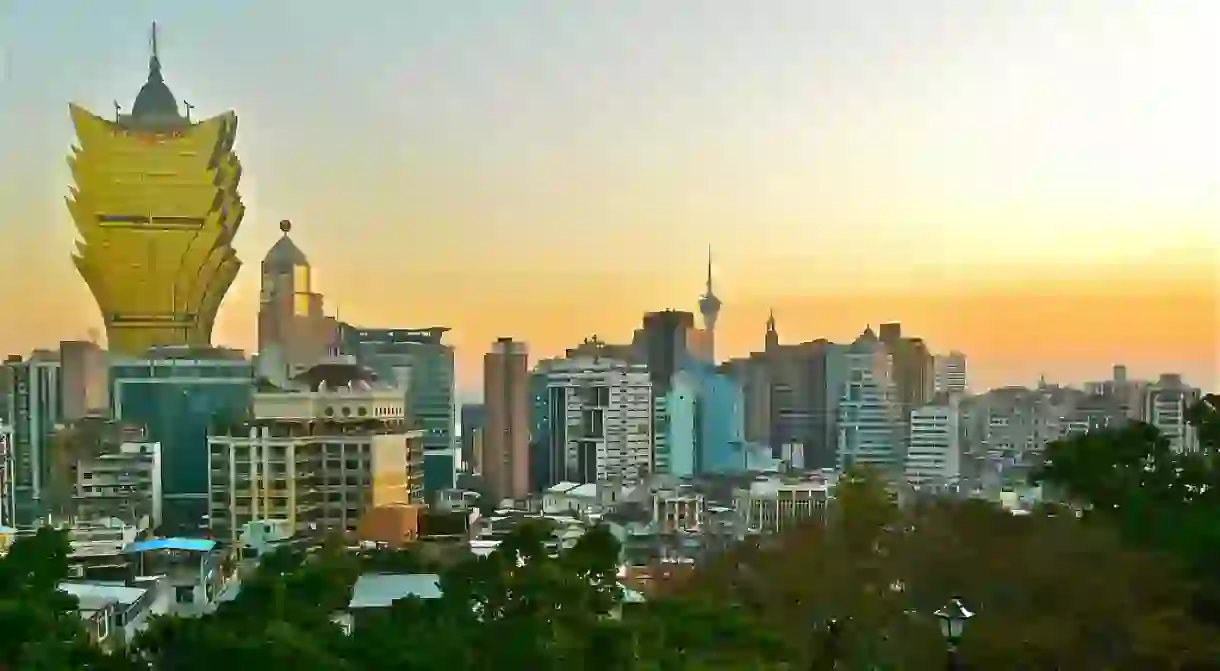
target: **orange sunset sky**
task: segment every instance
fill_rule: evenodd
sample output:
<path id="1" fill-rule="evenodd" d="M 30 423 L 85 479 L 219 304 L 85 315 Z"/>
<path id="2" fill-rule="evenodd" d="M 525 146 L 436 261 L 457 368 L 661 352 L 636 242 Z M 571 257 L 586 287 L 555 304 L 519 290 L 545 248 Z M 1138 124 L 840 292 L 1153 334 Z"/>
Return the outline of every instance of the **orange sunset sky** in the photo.
<path id="1" fill-rule="evenodd" d="M 62 201 L 68 190 L 69 100 L 108 116 L 115 99 L 128 106 L 146 75 L 148 23 L 157 19 L 166 81 L 201 117 L 236 109 L 247 218 L 234 244 L 245 264 L 222 309 L 215 341 L 248 349 L 254 343 L 259 261 L 288 217 L 333 313 L 364 326 L 452 326 L 462 391 L 477 395 L 482 354 L 497 335 L 525 339 L 537 357 L 555 354 L 590 334 L 625 341 L 645 310 L 696 307 L 708 244 L 714 248 L 722 357 L 760 348 L 767 309 L 774 307 L 783 340 L 851 339 L 868 324 L 897 320 L 937 351 L 960 349 L 970 357 L 972 387 L 1106 377 L 1113 363 L 1127 363 L 1135 376 L 1182 371 L 1194 384 L 1214 390 L 1220 380 L 1220 115 L 1220 3 L 1203 0 L 794 0 L 675 2 L 522 0 L 514 3 L 351 0 L 323 11 L 290 3 L 119 1 L 59 12 L 50 3 L 17 0 L 0 20 L 0 353 L 23 353 L 100 327 L 100 317 L 69 259 L 75 234 Z"/>

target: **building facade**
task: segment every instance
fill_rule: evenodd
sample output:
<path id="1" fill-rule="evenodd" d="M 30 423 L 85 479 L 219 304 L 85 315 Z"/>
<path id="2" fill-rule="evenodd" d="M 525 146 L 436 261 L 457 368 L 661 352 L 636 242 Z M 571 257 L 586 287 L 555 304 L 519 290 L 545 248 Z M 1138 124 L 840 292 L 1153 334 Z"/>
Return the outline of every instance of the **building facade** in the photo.
<path id="1" fill-rule="evenodd" d="M 892 356 L 870 327 L 847 349 L 847 377 L 840 403 L 838 454 L 839 468 L 845 469 L 855 466 L 869 467 L 885 477 L 900 475 L 903 467 L 902 442 L 902 421 Z"/>
<path id="2" fill-rule="evenodd" d="M 1146 422 L 1156 427 L 1166 438 L 1175 451 L 1184 452 L 1193 452 L 1199 449 L 1197 429 L 1186 420 L 1187 411 L 1203 397 L 1200 390 L 1185 383 L 1179 374 L 1162 374 L 1157 381 L 1146 388 L 1144 396 L 1144 414 Z"/>
<path id="3" fill-rule="evenodd" d="M 17 522 L 15 516 L 15 497 L 13 475 L 14 470 L 12 446 L 13 442 L 13 433 L 11 427 L 0 417 L 0 527 L 13 527 Z"/>
<path id="4" fill-rule="evenodd" d="M 336 345 L 338 327 L 335 319 L 324 314 L 324 297 L 314 290 L 312 269 L 307 257 L 290 238 L 291 223 L 286 220 L 279 224 L 283 234 L 267 253 L 261 264 L 260 297 L 258 328 L 259 375 L 276 384 L 283 384 L 291 377 L 311 367 L 330 354 Z"/>
<path id="5" fill-rule="evenodd" d="M 670 388 L 655 406 L 655 418 L 653 424 L 654 439 L 653 472 L 658 475 L 666 475 L 678 478 L 689 477 L 696 475 L 697 455 L 702 448 L 699 407 L 700 382 L 691 372 L 679 371 L 673 378 Z"/>
<path id="6" fill-rule="evenodd" d="M 399 388 L 379 383 L 359 367 L 346 361 L 320 364 L 296 376 L 288 389 L 262 390 L 254 395 L 252 415 L 246 420 L 216 427 L 208 439 L 209 524 L 218 538 L 235 539 L 248 522 L 264 519 L 282 520 L 297 533 L 309 534 L 330 531 L 355 531 L 363 514 L 374 508 L 423 502 L 423 432 L 408 427 L 406 402 Z"/>
<path id="7" fill-rule="evenodd" d="M 425 468 L 425 490 L 430 498 L 438 492 L 455 486 L 460 457 L 456 431 L 457 424 L 456 389 L 453 347 L 442 342 L 448 327 L 435 327 L 416 329 L 379 329 L 359 328 L 342 322 L 339 326 L 339 354 L 355 357 L 356 362 L 370 369 L 382 379 L 395 382 L 404 391 L 410 415 L 423 432 Z"/>
<path id="8" fill-rule="evenodd" d="M 946 354 L 934 356 L 934 388 L 937 393 L 946 393 L 957 394 L 966 393 L 969 387 L 968 383 L 967 362 L 966 355 L 958 351 L 952 351 Z"/>
<path id="9" fill-rule="evenodd" d="M 942 403 L 915 408 L 911 411 L 910 426 L 905 461 L 905 478 L 909 484 L 919 487 L 941 487 L 957 484 L 961 475 L 960 415 L 957 395 L 946 398 Z"/>
<path id="10" fill-rule="evenodd" d="M 189 118 L 190 108 L 183 110 L 165 82 L 155 45 L 150 59 L 148 77 L 127 114 L 105 119 L 79 106 L 69 105 L 77 141 L 68 160 L 75 184 L 68 198 L 68 208 L 80 237 L 73 259 L 102 313 L 111 352 L 136 357 L 150 347 L 164 345 L 208 346 L 218 308 L 241 265 L 231 244 L 246 211 L 237 192 L 242 167 L 233 152 L 237 119 L 232 111 L 199 122 Z"/>
<path id="11" fill-rule="evenodd" d="M 65 341 L 60 343 L 59 350 L 62 397 L 62 419 L 68 422 L 92 415 L 105 415 L 109 409 L 109 384 L 107 354 L 97 343 L 89 341 Z"/>
<path id="12" fill-rule="evenodd" d="M 796 478 L 760 477 L 745 487 L 735 488 L 733 492 L 734 509 L 737 517 L 738 533 L 743 534 L 776 534 L 795 527 L 804 521 L 819 519 L 826 513 L 829 497 L 829 484 L 820 478 Z"/>
<path id="13" fill-rule="evenodd" d="M 156 529 L 163 522 L 161 464 L 161 444 L 151 441 L 127 441 L 106 452 L 80 459 L 71 464 L 69 474 L 72 496 L 72 519 L 85 521 L 115 518 L 140 529 Z"/>
<path id="14" fill-rule="evenodd" d="M 493 496 L 498 499 L 524 499 L 531 493 L 530 470 L 530 432 L 531 426 L 528 351 L 526 344 L 509 338 L 499 338 L 484 356 L 484 390 L 485 424 L 482 470 L 483 478 Z"/>
<path id="15" fill-rule="evenodd" d="M 15 500 L 15 518 L 21 524 L 31 523 L 43 514 L 42 501 L 49 478 L 50 466 L 49 450 L 55 429 L 63 420 L 62 405 L 62 383 L 58 353 L 47 350 L 36 350 L 26 359 L 14 355 L 5 361 L 6 379 L 10 387 L 7 406 L 7 422 L 12 432 L 10 448 L 13 465 L 12 475 Z"/>
<path id="16" fill-rule="evenodd" d="M 477 457 L 481 452 L 485 419 L 485 407 L 481 404 L 463 404 L 460 411 L 461 460 L 467 472 L 477 473 L 479 469 L 479 461 Z"/>
<path id="17" fill-rule="evenodd" d="M 149 440 L 160 443 L 162 450 L 163 518 L 168 531 L 185 534 L 205 526 L 208 513 L 208 432 L 213 425 L 239 422 L 249 414 L 254 388 L 253 368 L 241 353 L 235 350 L 170 347 L 152 349 L 141 359 L 122 359 L 111 361 L 111 396 L 114 417 L 119 420 L 146 426 Z"/>
<path id="18" fill-rule="evenodd" d="M 642 481 L 654 471 L 653 444 L 654 407 L 652 381 L 647 366 L 611 359 L 580 358 L 554 362 L 549 371 L 548 395 L 551 411 L 550 468 L 553 480 L 577 483 L 613 483 L 617 485 L 631 485 Z"/>

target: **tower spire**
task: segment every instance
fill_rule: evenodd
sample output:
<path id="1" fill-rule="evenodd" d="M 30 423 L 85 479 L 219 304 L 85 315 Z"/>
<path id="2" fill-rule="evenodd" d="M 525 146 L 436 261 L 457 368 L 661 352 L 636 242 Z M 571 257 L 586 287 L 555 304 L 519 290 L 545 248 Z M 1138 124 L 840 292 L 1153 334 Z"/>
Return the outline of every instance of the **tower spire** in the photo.
<path id="1" fill-rule="evenodd" d="M 157 25 L 154 20 L 151 25 L 150 36 L 150 53 L 149 76 L 149 81 L 162 81 L 161 68 L 159 58 Z"/>
<path id="2" fill-rule="evenodd" d="M 712 259 L 712 248 L 710 244 L 708 248 L 708 253 L 706 273 L 706 295 L 713 296 Z"/>

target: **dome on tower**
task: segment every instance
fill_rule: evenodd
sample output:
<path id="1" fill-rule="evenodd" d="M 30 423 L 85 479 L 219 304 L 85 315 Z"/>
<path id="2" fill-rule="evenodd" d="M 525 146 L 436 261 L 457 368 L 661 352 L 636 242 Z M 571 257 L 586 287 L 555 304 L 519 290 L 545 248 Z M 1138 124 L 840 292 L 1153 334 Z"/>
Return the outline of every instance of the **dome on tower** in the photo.
<path id="1" fill-rule="evenodd" d="M 175 119 L 180 117 L 178 102 L 161 76 L 159 59 L 155 56 L 151 58 L 149 78 L 141 88 L 132 106 L 131 117 L 135 120 L 158 119 Z"/>
<path id="2" fill-rule="evenodd" d="M 284 235 L 273 245 L 264 258 L 263 263 L 263 268 L 275 268 L 290 269 L 296 266 L 309 265 L 309 261 L 303 252 L 293 243 L 288 234 L 291 229 L 291 223 L 287 220 L 280 222 L 280 228 Z"/>

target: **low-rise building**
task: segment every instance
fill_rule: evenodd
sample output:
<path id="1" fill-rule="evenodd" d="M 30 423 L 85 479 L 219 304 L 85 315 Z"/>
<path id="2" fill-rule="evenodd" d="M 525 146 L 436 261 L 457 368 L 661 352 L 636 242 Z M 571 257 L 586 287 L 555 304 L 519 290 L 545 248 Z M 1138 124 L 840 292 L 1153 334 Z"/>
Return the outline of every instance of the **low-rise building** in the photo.
<path id="1" fill-rule="evenodd" d="M 77 598 L 79 612 L 87 624 L 86 628 L 92 641 L 111 649 L 124 646 L 147 627 L 152 616 L 170 613 L 170 595 L 165 578 L 153 577 L 124 582 L 70 581 L 59 583 L 58 589 Z"/>
<path id="2" fill-rule="evenodd" d="M 435 574 L 401 574 L 368 573 L 360 575 L 353 587 L 352 596 L 345 611 L 336 614 L 331 618 L 349 635 L 362 621 L 384 615 L 396 601 L 407 598 L 436 599 L 442 595 L 439 576 Z"/>
<path id="3" fill-rule="evenodd" d="M 747 486 L 734 489 L 734 507 L 737 514 L 740 532 L 748 534 L 757 533 L 765 534 L 782 532 L 805 520 L 821 518 L 825 512 L 829 498 L 829 484 L 823 479 L 815 477 L 801 478 L 771 477 L 759 477 Z"/>
<path id="4" fill-rule="evenodd" d="M 173 615 L 192 616 L 210 613 L 215 609 L 218 597 L 234 576 L 236 567 L 226 561 L 230 554 L 214 540 L 191 538 L 159 538 L 134 542 L 123 550 L 131 559 L 131 572 L 134 578 L 164 577 L 168 592 L 168 612 Z"/>
<path id="5" fill-rule="evenodd" d="M 395 387 L 378 384 L 371 373 L 345 361 L 318 365 L 295 378 L 293 389 L 265 389 L 254 395 L 252 418 L 240 424 L 224 427 L 209 437 L 210 467 L 211 529 L 220 538 L 233 538 L 247 521 L 266 518 L 289 520 L 296 533 L 355 532 L 362 513 L 373 508 L 423 502 L 422 431 L 409 428 L 403 393 Z"/>
<path id="6" fill-rule="evenodd" d="M 78 460 L 68 468 L 72 491 L 72 514 L 76 519 L 87 520 L 116 518 L 140 528 L 155 528 L 162 522 L 161 463 L 161 444 L 153 441 L 128 441 L 120 444 L 114 450 Z"/>

